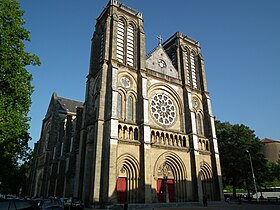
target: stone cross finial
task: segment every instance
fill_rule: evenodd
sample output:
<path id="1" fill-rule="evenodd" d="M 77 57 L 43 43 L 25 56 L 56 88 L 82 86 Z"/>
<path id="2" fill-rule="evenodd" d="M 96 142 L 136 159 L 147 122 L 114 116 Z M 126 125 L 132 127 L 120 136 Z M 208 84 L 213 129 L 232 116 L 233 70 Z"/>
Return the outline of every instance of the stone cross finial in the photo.
<path id="1" fill-rule="evenodd" d="M 158 35 L 157 38 L 159 41 L 158 45 L 161 45 L 162 39 L 163 39 L 161 35 Z"/>

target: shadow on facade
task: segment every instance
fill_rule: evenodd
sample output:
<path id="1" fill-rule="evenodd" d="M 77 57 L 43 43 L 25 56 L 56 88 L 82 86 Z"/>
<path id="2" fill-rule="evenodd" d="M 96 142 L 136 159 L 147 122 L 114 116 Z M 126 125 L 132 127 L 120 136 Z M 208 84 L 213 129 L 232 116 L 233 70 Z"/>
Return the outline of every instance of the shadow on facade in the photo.
<path id="1" fill-rule="evenodd" d="M 194 193 L 198 191 L 193 191 L 192 188 L 193 183 L 187 180 L 175 183 L 174 179 L 168 179 L 168 177 L 165 177 L 162 179 L 153 180 L 155 184 L 155 187 L 148 185 L 136 187 L 133 189 L 129 189 L 135 187 L 133 180 L 129 180 L 125 177 L 119 177 L 117 180 L 117 184 L 113 193 L 113 194 L 106 199 L 102 198 L 102 202 L 95 202 L 87 203 L 86 206 L 97 207 L 99 206 L 103 208 L 110 206 L 123 206 L 125 209 L 125 204 L 145 205 L 152 204 L 163 204 L 163 205 L 175 203 L 198 202 L 202 202 L 202 196 L 206 195 L 208 201 L 221 201 L 220 196 L 214 189 L 213 182 L 208 181 L 206 182 L 202 182 L 201 188 L 198 192 L 202 193 L 200 200 L 198 195 Z M 140 183 L 141 179 L 137 181 Z"/>

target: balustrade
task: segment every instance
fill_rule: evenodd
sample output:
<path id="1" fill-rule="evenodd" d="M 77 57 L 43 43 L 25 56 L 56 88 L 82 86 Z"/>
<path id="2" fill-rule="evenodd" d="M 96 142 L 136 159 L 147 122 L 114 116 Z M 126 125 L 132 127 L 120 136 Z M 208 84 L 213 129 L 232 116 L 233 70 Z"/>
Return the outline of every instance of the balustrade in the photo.
<path id="1" fill-rule="evenodd" d="M 119 124 L 118 127 L 118 139 L 123 140 L 137 140 L 138 142 L 138 126 L 131 125 L 127 124 Z"/>
<path id="2" fill-rule="evenodd" d="M 151 142 L 154 144 L 170 146 L 177 147 L 189 147 L 189 144 L 187 135 L 185 135 L 178 133 L 170 132 L 166 132 L 158 130 L 153 129 L 152 131 L 151 129 Z"/>
<path id="3" fill-rule="evenodd" d="M 199 144 L 199 150 L 204 151 L 210 151 L 209 142 L 209 140 L 205 138 L 199 138 L 198 142 Z"/>

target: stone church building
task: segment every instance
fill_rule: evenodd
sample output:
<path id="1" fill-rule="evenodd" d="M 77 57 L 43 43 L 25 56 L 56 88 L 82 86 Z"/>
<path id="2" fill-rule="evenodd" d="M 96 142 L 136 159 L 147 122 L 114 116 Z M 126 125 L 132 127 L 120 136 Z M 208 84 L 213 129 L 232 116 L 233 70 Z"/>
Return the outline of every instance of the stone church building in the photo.
<path id="1" fill-rule="evenodd" d="M 115 0 L 111 0 L 97 19 L 95 31 L 92 40 L 92 48 L 89 72 L 87 76 L 86 97 L 83 103 L 60 97 L 53 93 L 46 116 L 43 121 L 40 140 L 35 145 L 35 155 L 30 176 L 30 186 L 29 193 L 33 196 L 43 196 L 80 197 L 86 204 L 99 203 L 104 204 L 177 202 L 202 201 L 202 196 L 207 196 L 208 200 L 223 200 L 221 169 L 214 121 L 209 94 L 207 90 L 204 63 L 200 50 L 199 42 L 181 33 L 177 32 L 164 42 L 155 47 L 150 53 L 146 54 L 144 26 L 141 13 Z"/>

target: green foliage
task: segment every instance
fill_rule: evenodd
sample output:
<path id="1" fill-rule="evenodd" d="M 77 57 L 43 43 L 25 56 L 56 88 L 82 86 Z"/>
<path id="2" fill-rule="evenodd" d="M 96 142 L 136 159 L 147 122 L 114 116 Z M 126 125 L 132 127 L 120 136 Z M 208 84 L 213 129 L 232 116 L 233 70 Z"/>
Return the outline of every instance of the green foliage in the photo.
<path id="1" fill-rule="evenodd" d="M 28 132 L 30 119 L 27 115 L 31 104 L 31 95 L 33 91 L 33 86 L 31 85 L 32 75 L 24 68 L 28 65 L 40 65 L 39 58 L 35 55 L 25 51 L 25 42 L 30 41 L 29 32 L 22 26 L 26 23 L 22 18 L 24 12 L 20 8 L 18 0 L 0 0 L 0 158 L 1 162 L 0 167 L 0 179 L 3 183 L 4 175 L 5 173 L 9 174 L 13 168 L 17 171 L 17 163 L 18 159 L 22 159 L 28 156 L 29 151 L 28 142 L 30 139 Z"/>
<path id="2" fill-rule="evenodd" d="M 261 145 L 259 140 L 254 133 L 250 128 L 242 124 L 238 124 L 232 125 L 227 122 L 222 123 L 216 120 L 217 139 L 218 137 L 222 172 L 224 180 L 224 184 L 233 186 L 234 194 L 237 187 L 253 189 L 252 175 L 248 153 L 247 151 L 249 151 L 251 155 L 254 171 L 256 178 L 257 183 L 262 183 L 266 177 L 266 161 L 261 151 Z"/>
<path id="3" fill-rule="evenodd" d="M 265 182 L 263 183 L 263 187 L 271 187 L 280 186 L 280 162 L 278 159 L 278 162 L 274 162 L 270 161 L 267 162 L 267 170 Z"/>

